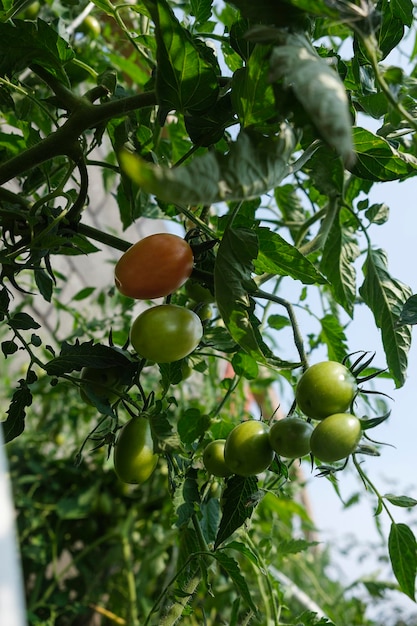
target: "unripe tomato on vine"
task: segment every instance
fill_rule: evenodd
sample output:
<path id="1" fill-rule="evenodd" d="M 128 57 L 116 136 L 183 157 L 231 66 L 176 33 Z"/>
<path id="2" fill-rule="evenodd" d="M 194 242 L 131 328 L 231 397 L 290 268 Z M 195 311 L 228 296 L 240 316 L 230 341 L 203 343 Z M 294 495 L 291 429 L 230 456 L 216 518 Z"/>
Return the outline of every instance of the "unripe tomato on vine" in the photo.
<path id="1" fill-rule="evenodd" d="M 160 233 L 147 236 L 133 245 L 121 256 L 114 269 L 115 285 L 122 294 L 135 299 L 151 299 L 168 296 L 183 285 L 190 276 L 193 269 L 194 259 L 192 248 L 184 239 L 176 235 L 168 233 Z"/>
<path id="2" fill-rule="evenodd" d="M 203 335 L 203 327 L 200 319 L 193 311 L 177 305 L 169 304 L 164 304 L 147 309 L 138 316 L 133 323 L 130 332 L 130 340 L 134 349 L 143 358 L 159 363 L 168 363 L 181 360 L 193 352 L 198 345 Z"/>
<path id="3" fill-rule="evenodd" d="M 148 419 L 142 416 L 134 416 L 121 428 L 114 447 L 114 468 L 117 475 L 120 480 L 126 483 L 135 484 L 140 484 L 144 482 L 151 476 L 158 462 L 158 455 L 153 452 L 153 443 Z"/>
<path id="4" fill-rule="evenodd" d="M 224 449 L 224 457 L 226 464 L 232 472 L 241 476 L 249 476 L 259 474 L 268 468 L 274 457 L 274 452 L 270 444 L 269 437 L 269 429 L 263 422 L 252 419 L 243 422 L 234 427 L 232 431 L 227 436 Z"/>
<path id="5" fill-rule="evenodd" d="M 327 417 L 316 426 L 311 436 L 310 443 L 311 453 L 322 462 L 335 462 L 344 459 L 354 452 L 357 446 L 362 434 L 361 422 L 355 415 L 347 413 L 338 413 Z"/>
<path id="6" fill-rule="evenodd" d="M 348 410 L 357 392 L 357 382 L 355 377 L 347 367 L 341 363 L 333 361 L 326 361 L 313 364 L 303 374 L 296 385 L 296 399 L 299 409 L 310 418 L 320 420 L 336 413 L 342 413 Z"/>

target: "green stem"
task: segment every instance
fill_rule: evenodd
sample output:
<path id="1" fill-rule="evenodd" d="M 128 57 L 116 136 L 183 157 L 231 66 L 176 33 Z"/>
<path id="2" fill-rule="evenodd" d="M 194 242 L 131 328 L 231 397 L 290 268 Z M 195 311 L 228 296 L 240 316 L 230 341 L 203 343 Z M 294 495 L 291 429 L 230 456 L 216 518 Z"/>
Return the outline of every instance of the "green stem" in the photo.
<path id="1" fill-rule="evenodd" d="M 269 293 L 259 289 L 249 294 L 255 298 L 261 298 L 269 300 L 284 307 L 287 311 L 292 327 L 294 340 L 303 368 L 308 367 L 308 358 L 304 348 L 303 339 L 299 327 L 299 325 L 292 306 L 290 302 L 274 294 Z"/>
<path id="2" fill-rule="evenodd" d="M 77 162 L 80 155 L 80 148 L 77 140 L 83 132 L 115 117 L 124 115 L 130 111 L 141 108 L 153 106 L 157 103 L 154 91 L 131 96 L 118 100 L 114 100 L 100 104 L 93 104 L 86 99 L 81 98 L 77 100 L 77 105 L 66 122 L 54 132 L 38 143 L 12 158 L 0 166 L 0 185 L 5 183 L 28 170 L 55 157 L 65 155 Z"/>
<path id="3" fill-rule="evenodd" d="M 200 568 L 198 567 L 193 574 L 182 590 L 183 597 L 177 599 L 171 606 L 166 614 L 159 620 L 159 626 L 174 626 L 181 617 L 185 607 L 189 603 L 199 584 L 200 584 L 201 578 Z"/>
<path id="4" fill-rule="evenodd" d="M 133 561 L 131 547 L 129 539 L 127 536 L 123 536 L 122 543 L 123 554 L 126 566 L 126 575 L 129 605 L 129 623 L 132 626 L 140 626 L 140 625 L 137 607 L 138 603 L 133 565 Z"/>
<path id="5" fill-rule="evenodd" d="M 105 232 L 99 230 L 91 226 L 84 223 L 79 223 L 76 228 L 77 232 L 82 235 L 86 236 L 88 238 L 113 248 L 124 252 L 131 247 L 132 243 L 126 241 L 118 237 Z"/>
<path id="6" fill-rule="evenodd" d="M 309 242 L 299 248 L 299 251 L 306 256 L 322 248 L 327 238 L 338 213 L 340 197 L 335 195 L 334 197 L 330 197 L 326 213 L 319 230 L 316 236 Z"/>
<path id="7" fill-rule="evenodd" d="M 374 484 L 364 472 L 360 464 L 357 460 L 355 455 L 352 455 L 353 462 L 357 471 L 365 486 L 369 486 L 377 498 L 379 503 L 384 509 L 390 519 L 392 523 L 396 523 L 390 511 L 383 498 Z"/>

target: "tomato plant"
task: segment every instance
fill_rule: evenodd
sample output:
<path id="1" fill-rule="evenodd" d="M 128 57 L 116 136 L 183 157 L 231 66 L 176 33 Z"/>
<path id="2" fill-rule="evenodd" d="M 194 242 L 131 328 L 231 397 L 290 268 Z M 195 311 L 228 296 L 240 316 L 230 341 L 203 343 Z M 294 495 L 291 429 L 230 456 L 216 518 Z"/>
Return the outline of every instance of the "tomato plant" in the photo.
<path id="1" fill-rule="evenodd" d="M 226 464 L 232 472 L 241 476 L 250 476 L 258 474 L 267 469 L 272 462 L 274 454 L 269 441 L 269 429 L 263 422 L 256 420 L 247 420 L 235 426 L 231 432 L 227 436 L 224 449 L 224 457 Z"/>
<path id="2" fill-rule="evenodd" d="M 121 256 L 116 265 L 114 271 L 116 288 L 124 295 L 137 299 L 152 299 L 167 296 L 182 286 L 192 273 L 194 259 L 191 247 L 184 239 L 176 235 L 168 233 L 160 233 L 147 236 L 140 240 L 132 246 Z"/>
<path id="3" fill-rule="evenodd" d="M 226 477 L 232 474 L 231 470 L 228 467 L 225 462 L 224 453 L 225 443 L 225 439 L 218 439 L 207 444 L 203 452 L 203 464 L 208 473 L 218 477 Z"/>
<path id="4" fill-rule="evenodd" d="M 314 428 L 310 423 L 303 419 L 294 417 L 287 417 L 276 422 L 271 426 L 269 435 L 271 446 L 276 453 L 281 456 L 290 459 L 303 457 L 310 452 L 310 438 Z"/>
<path id="5" fill-rule="evenodd" d="M 199 303 L 210 304 L 214 302 L 215 300 L 214 296 L 210 290 L 206 287 L 197 281 L 192 279 L 186 281 L 184 288 L 186 293 L 194 302 Z"/>
<path id="6" fill-rule="evenodd" d="M 138 316 L 133 323 L 130 332 L 130 339 L 134 348 L 139 355 L 151 361 L 159 363 L 168 363 L 179 360 L 189 355 L 198 345 L 203 335 L 203 329 L 199 317 L 191 310 L 172 304 L 164 304 L 147 309 Z"/>
<path id="7" fill-rule="evenodd" d="M 324 361 L 313 365 L 306 370 L 298 381 L 296 388 L 296 398 L 299 409 L 309 417 L 315 419 L 323 419 L 332 414 L 346 411 L 351 404 L 357 392 L 357 384 L 355 378 L 347 367 L 341 363 L 333 361 Z"/>
<path id="8" fill-rule="evenodd" d="M 338 413 L 327 417 L 316 426 L 311 436 L 310 443 L 312 454 L 324 462 L 334 462 L 345 458 L 354 452 L 360 439 L 362 432 L 360 420 L 352 414 L 346 413 Z"/>
<path id="9" fill-rule="evenodd" d="M 107 401 L 111 404 L 119 397 L 119 393 L 123 386 L 121 380 L 121 371 L 119 367 L 107 367 L 103 368 L 85 367 L 81 369 L 80 380 L 81 378 L 80 394 L 83 400 L 90 405 L 94 405 L 92 395 L 103 401 Z"/>
<path id="10" fill-rule="evenodd" d="M 155 469 L 159 456 L 153 452 L 153 443 L 150 431 L 149 420 L 141 416 L 134 416 L 120 429 L 114 448 L 114 468 L 117 475 L 120 480 L 126 483 L 135 484 L 141 484 L 149 478 Z"/>

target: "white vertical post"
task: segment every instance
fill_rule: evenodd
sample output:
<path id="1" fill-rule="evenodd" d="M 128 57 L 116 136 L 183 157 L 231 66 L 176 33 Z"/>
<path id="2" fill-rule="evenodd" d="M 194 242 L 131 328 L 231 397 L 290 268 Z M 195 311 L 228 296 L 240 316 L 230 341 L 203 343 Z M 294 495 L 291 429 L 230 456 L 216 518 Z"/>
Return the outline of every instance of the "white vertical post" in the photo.
<path id="1" fill-rule="evenodd" d="M 4 444 L 2 427 L 0 424 L 0 624 L 6 626 L 26 626 L 26 614 L 20 560 L 14 520 L 14 510 L 6 454 Z"/>

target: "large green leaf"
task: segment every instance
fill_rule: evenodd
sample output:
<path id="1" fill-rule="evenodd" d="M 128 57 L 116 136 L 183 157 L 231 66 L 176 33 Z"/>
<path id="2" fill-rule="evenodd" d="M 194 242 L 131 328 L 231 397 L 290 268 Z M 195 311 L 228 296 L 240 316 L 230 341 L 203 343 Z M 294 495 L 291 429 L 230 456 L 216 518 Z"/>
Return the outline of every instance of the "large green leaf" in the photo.
<path id="1" fill-rule="evenodd" d="M 294 135 L 288 126 L 282 124 L 281 131 L 277 137 L 269 138 L 247 131 L 241 132 L 227 154 L 214 151 L 210 151 L 200 157 L 196 157 L 187 165 L 175 168 L 160 167 L 149 163 L 135 155 L 125 152 L 121 154 L 121 163 L 126 173 L 147 192 L 155 195 L 163 201 L 189 205 L 210 204 L 222 201 L 248 199 L 258 197 L 275 187 L 291 172 L 288 162 L 294 147 Z"/>
<path id="2" fill-rule="evenodd" d="M 254 263 L 255 270 L 258 274 L 267 273 L 285 276 L 289 276 L 306 284 L 325 284 L 327 279 L 318 271 L 311 261 L 302 254 L 299 250 L 284 239 L 278 233 L 271 231 L 269 228 L 261 227 L 257 229 L 259 249 L 258 255 Z"/>
<path id="3" fill-rule="evenodd" d="M 353 161 L 352 125 L 347 95 L 343 84 L 337 72 L 329 66 L 326 60 L 320 57 L 305 35 L 297 34 L 290 34 L 285 37 L 283 45 L 274 46 L 270 58 L 270 80 L 275 81 L 282 81 L 284 88 L 292 91 L 297 99 L 302 105 L 313 123 L 317 128 L 324 139 L 343 159 L 348 164 Z"/>
<path id="4" fill-rule="evenodd" d="M 398 324 L 404 303 L 411 295 L 411 289 L 399 281 L 391 277 L 388 271 L 386 254 L 382 249 L 374 250 L 370 249 L 363 269 L 365 277 L 363 284 L 359 291 L 363 299 L 373 313 L 376 324 L 381 330 L 383 344 L 389 369 L 398 387 L 404 385 L 407 366 L 407 357 L 411 342 L 411 331 L 409 327 Z"/>
<path id="5" fill-rule="evenodd" d="M 389 553 L 393 571 L 402 591 L 413 600 L 415 600 L 415 588 L 417 568 L 417 544 L 416 539 L 412 531 L 406 524 L 393 522 L 391 526 L 388 545 L 389 549 Z"/>
<path id="6" fill-rule="evenodd" d="M 45 22 L 39 19 L 36 23 L 27 21 L 18 20 L 14 22 L 0 23 L 0 76 L 10 76 L 36 64 L 41 66 L 67 85 L 68 79 L 62 66 L 74 57 L 74 53 L 67 42 L 59 36 L 57 32 Z"/>
<path id="7" fill-rule="evenodd" d="M 280 367 L 291 367 L 291 365 L 282 361 L 273 355 L 269 347 L 265 344 L 259 331 L 259 322 L 253 312 L 255 303 L 249 294 L 256 292 L 256 285 L 252 279 L 253 261 L 258 253 L 258 240 L 256 232 L 248 228 L 240 227 L 226 229 L 218 249 L 214 274 L 214 280 L 216 303 L 223 320 L 232 337 L 241 348 L 257 362 L 273 364 Z"/>
<path id="8" fill-rule="evenodd" d="M 149 11 L 154 22 L 157 45 L 157 61 L 156 88 L 159 104 L 164 114 L 172 110 L 196 112 L 206 111 L 215 104 L 219 91 L 217 76 L 218 72 L 217 63 L 212 51 L 203 43 L 193 38 L 187 29 L 182 27 L 175 15 L 165 0 L 144 0 L 145 5 Z"/>
<path id="9" fill-rule="evenodd" d="M 417 159 L 411 155 L 400 152 L 393 147 L 384 139 L 363 128 L 358 127 L 353 130 L 353 134 L 356 157 L 356 162 L 350 171 L 358 177 L 374 181 L 382 181 L 401 180 L 409 176 L 417 174 Z"/>
<path id="10" fill-rule="evenodd" d="M 231 536 L 234 531 L 244 524 L 246 520 L 250 518 L 252 514 L 257 500 L 253 498 L 257 492 L 258 481 L 256 476 L 244 477 L 235 475 L 230 478 L 227 481 L 223 496 L 224 503 L 223 512 L 214 547 L 216 548 Z"/>
<path id="11" fill-rule="evenodd" d="M 238 70 L 234 73 L 232 81 L 232 101 L 241 123 L 243 127 L 248 127 L 252 125 L 262 124 L 276 115 L 276 106 L 274 94 L 269 79 L 269 70 L 268 65 L 265 61 L 269 49 L 265 46 L 257 45 L 251 54 L 245 67 Z"/>
<path id="12" fill-rule="evenodd" d="M 337 301 L 352 318 L 356 294 L 356 273 L 354 262 L 359 255 L 359 248 L 356 241 L 347 228 L 343 228 L 340 221 L 340 214 L 338 211 L 332 224 L 324 245 L 320 268 L 330 282 L 333 295 Z"/>

